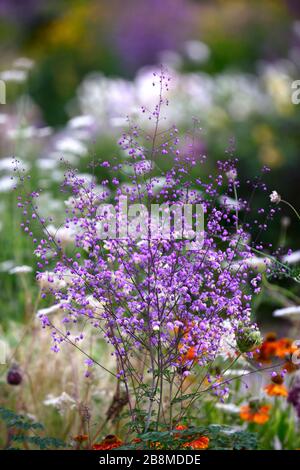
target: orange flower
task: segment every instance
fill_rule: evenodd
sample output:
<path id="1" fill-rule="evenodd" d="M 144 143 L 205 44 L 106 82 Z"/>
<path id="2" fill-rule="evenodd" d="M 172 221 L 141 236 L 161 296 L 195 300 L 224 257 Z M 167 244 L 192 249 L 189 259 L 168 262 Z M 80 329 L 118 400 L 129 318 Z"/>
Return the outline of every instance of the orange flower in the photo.
<path id="1" fill-rule="evenodd" d="M 299 369 L 299 365 L 295 364 L 291 361 L 287 361 L 282 368 L 283 369 L 284 369 L 290 374 L 295 372 Z"/>
<path id="2" fill-rule="evenodd" d="M 266 336 L 265 340 L 260 347 L 258 353 L 254 353 L 254 356 L 257 361 L 266 363 L 270 362 L 271 358 L 275 356 L 276 354 L 277 349 L 277 345 L 276 334 L 274 333 L 270 333 Z"/>
<path id="3" fill-rule="evenodd" d="M 264 391 L 270 396 L 281 396 L 286 397 L 288 396 L 288 392 L 285 386 L 282 384 L 271 383 L 264 387 Z"/>
<path id="4" fill-rule="evenodd" d="M 183 361 L 190 361 L 194 359 L 195 359 L 196 355 L 196 348 L 194 347 L 190 347 L 187 352 L 182 355 Z"/>
<path id="5" fill-rule="evenodd" d="M 156 442 L 150 442 L 150 447 L 154 449 L 162 449 L 162 444 L 158 441 Z"/>
<path id="6" fill-rule="evenodd" d="M 97 443 L 93 445 L 93 450 L 110 450 L 116 448 L 117 448 L 123 445 L 123 443 L 117 436 L 113 435 L 109 435 L 105 437 L 105 438 L 102 442 L 97 444 Z"/>
<path id="7" fill-rule="evenodd" d="M 194 450 L 207 449 L 209 445 L 209 438 L 205 436 L 202 436 L 190 442 L 188 442 L 184 444 L 183 445 L 184 448 L 189 448 Z"/>
<path id="8" fill-rule="evenodd" d="M 281 358 L 285 358 L 285 357 L 290 355 L 297 351 L 297 347 L 293 345 L 293 340 L 288 338 L 282 338 L 275 343 L 277 343 L 276 348 L 276 353 L 277 357 Z"/>
<path id="9" fill-rule="evenodd" d="M 270 405 L 258 406 L 254 404 L 249 404 L 251 405 L 245 405 L 241 407 L 240 412 L 240 418 L 245 421 L 252 422 L 258 424 L 265 424 L 269 419 L 269 412 L 271 407 Z"/>
<path id="10" fill-rule="evenodd" d="M 73 440 L 79 443 L 81 443 L 88 440 L 88 435 L 84 434 L 80 434 L 78 435 L 74 437 L 73 436 Z"/>
<path id="11" fill-rule="evenodd" d="M 297 350 L 297 346 L 293 346 L 293 340 L 289 338 L 285 338 L 277 339 L 276 334 L 271 333 L 266 336 L 265 340 L 259 349 L 258 353 L 254 354 L 255 359 L 259 362 L 270 363 L 271 359 L 276 357 L 279 358 L 285 358 L 289 356 Z"/>

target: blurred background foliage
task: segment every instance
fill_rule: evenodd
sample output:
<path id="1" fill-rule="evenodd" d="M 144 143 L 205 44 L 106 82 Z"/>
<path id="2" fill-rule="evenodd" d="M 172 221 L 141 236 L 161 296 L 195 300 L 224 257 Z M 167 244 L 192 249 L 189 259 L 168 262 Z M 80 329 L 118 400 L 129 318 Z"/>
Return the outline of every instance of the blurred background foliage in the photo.
<path id="1" fill-rule="evenodd" d="M 297 205 L 299 181 L 299 138 L 300 107 L 291 103 L 291 81 L 300 77 L 300 5 L 296 0 L 193 0 L 112 0 L 108 2 L 104 0 L 0 0 L 0 75 L 7 83 L 7 104 L 0 109 L 4 113 L 12 110 L 20 95 L 27 98 L 20 102 L 3 133 L 6 138 L 17 118 L 22 125 L 48 128 L 59 133 L 76 114 L 92 114 L 98 120 L 97 106 L 106 110 L 104 100 L 116 107 L 126 100 L 130 81 L 137 79 L 134 86 L 138 88 L 138 75 L 143 67 L 163 63 L 180 76 L 180 89 L 191 96 L 198 76 L 207 86 L 202 95 L 210 93 L 208 106 L 198 109 L 187 102 L 184 117 L 180 123 L 185 130 L 190 124 L 193 116 L 199 117 L 203 132 L 199 145 L 199 151 L 206 153 L 215 161 L 224 157 L 229 141 L 234 138 L 237 156 L 241 159 L 240 170 L 244 179 L 256 174 L 260 167 L 267 164 L 272 170 L 270 184 L 290 201 Z M 2 158 L 27 154 L 33 162 L 45 154 L 47 148 L 44 142 L 15 140 L 3 138 L 0 144 Z M 111 133 L 108 125 L 106 131 L 101 130 L 93 139 L 93 153 L 103 154 L 116 152 L 117 132 Z M 34 64 L 26 80 L 5 80 L 9 68 L 21 57 L 28 57 Z M 120 77 L 129 81 L 120 84 L 124 89 L 124 96 L 117 90 L 118 82 L 103 82 L 95 95 L 95 109 L 91 109 L 94 80 L 89 81 L 92 71 L 109 78 Z M 275 224 L 271 238 L 275 240 L 280 230 L 280 225 Z M 298 248 L 295 233 L 288 241 L 293 247 Z M 130 112 L 124 105 L 119 114 Z M 82 170 L 86 162 L 77 162 Z M 120 93 L 119 101 L 113 96 Z M 187 100 L 183 92 L 182 101 Z M 194 82 L 188 80 L 192 75 Z"/>
<path id="2" fill-rule="evenodd" d="M 158 62 L 162 51 L 184 52 L 186 40 L 199 40 L 208 46 L 210 54 L 208 59 L 203 65 L 187 58 L 181 66 L 185 70 L 203 70 L 215 75 L 230 68 L 246 72 L 256 72 L 259 60 L 273 61 L 286 56 L 297 40 L 293 32 L 292 23 L 300 13 L 298 3 L 291 0 L 253 0 L 249 2 L 245 0 L 157 0 L 110 0 L 53 0 L 49 1 L 29 0 L 0 0 L 0 15 L 1 62 L 4 66 L 17 55 L 28 55 L 36 61 L 37 66 L 30 82 L 30 93 L 42 109 L 45 120 L 52 125 L 62 124 L 67 120 L 66 106 L 84 76 L 90 71 L 100 70 L 106 75 L 115 75 L 132 78 L 140 67 Z M 190 55 L 193 60 L 193 53 L 191 49 Z"/>
<path id="3" fill-rule="evenodd" d="M 30 57 L 35 64 L 26 83 L 27 92 L 35 104 L 35 124 L 60 129 L 74 113 L 74 102 L 79 86 L 88 74 L 95 71 L 103 73 L 106 77 L 121 77 L 132 80 L 143 66 L 163 63 L 169 64 L 180 73 L 204 73 L 217 80 L 212 86 L 218 87 L 218 79 L 231 73 L 234 87 L 235 73 L 256 85 L 256 80 L 260 81 L 259 85 L 273 100 L 273 109 L 265 113 L 259 112 L 243 113 L 246 91 L 239 101 L 238 95 L 233 106 L 242 110 L 231 113 L 219 102 L 217 107 L 212 107 L 211 112 L 203 124 L 205 134 L 208 126 L 212 130 L 203 139 L 205 143 L 204 151 L 210 151 L 214 159 L 222 158 L 229 140 L 234 137 L 242 164 L 241 171 L 246 177 L 255 174 L 261 165 L 268 165 L 273 170 L 272 181 L 274 187 L 295 203 L 298 199 L 299 167 L 299 107 L 291 104 L 291 79 L 297 79 L 300 63 L 300 5 L 296 0 L 210 0 L 112 0 L 108 2 L 104 0 L 0 0 L 0 67 L 3 71 L 20 56 Z M 2 153 L 12 153 L 15 149 L 4 147 Z M 254 94 L 247 99 L 259 101 L 260 97 Z M 8 86 L 8 99 L 11 93 L 13 86 Z"/>

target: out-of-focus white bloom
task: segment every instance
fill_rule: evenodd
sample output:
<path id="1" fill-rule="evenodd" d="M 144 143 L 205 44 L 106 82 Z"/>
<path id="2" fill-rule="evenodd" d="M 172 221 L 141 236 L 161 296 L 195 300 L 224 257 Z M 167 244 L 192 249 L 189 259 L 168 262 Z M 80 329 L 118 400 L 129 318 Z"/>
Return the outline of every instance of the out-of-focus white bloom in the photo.
<path id="1" fill-rule="evenodd" d="M 242 206 L 242 204 L 237 200 L 233 198 L 226 196 L 221 196 L 219 199 L 220 204 L 225 207 L 229 208 L 231 210 L 241 210 Z"/>
<path id="2" fill-rule="evenodd" d="M 14 67 L 28 70 L 32 69 L 34 65 L 34 61 L 26 57 L 18 57 L 13 63 L 13 65 Z"/>
<path id="3" fill-rule="evenodd" d="M 266 92 L 261 81 L 254 76 L 234 73 L 219 74 L 214 77 L 201 72 L 195 73 L 181 74 L 176 71 L 176 59 L 175 57 L 174 68 L 169 68 L 172 79 L 169 90 L 169 106 L 163 109 L 164 121 L 166 128 L 176 122 L 180 125 L 182 123 L 190 122 L 191 115 L 197 115 L 203 124 L 210 129 L 227 126 L 228 117 L 239 121 L 244 120 L 255 113 L 265 114 L 274 111 L 274 102 L 273 95 Z M 93 116 L 99 129 L 104 128 L 114 133 L 116 127 L 123 126 L 126 116 L 131 116 L 140 110 L 141 105 L 153 110 L 158 98 L 158 87 L 148 87 L 153 80 L 153 72 L 159 72 L 158 68 L 148 67 L 143 67 L 137 74 L 133 82 L 96 75 L 92 75 L 86 78 L 78 89 L 79 106 L 83 115 Z M 207 54 L 207 46 L 196 41 L 192 41 L 187 44 L 190 57 L 196 60 L 204 59 Z M 144 129 L 152 125 L 145 113 L 144 120 L 141 124 Z"/>
<path id="4" fill-rule="evenodd" d="M 136 174 L 141 175 L 148 173 L 152 170 L 152 162 L 149 160 L 144 160 L 140 162 L 138 162 L 134 165 L 134 169 L 136 173 Z"/>
<path id="5" fill-rule="evenodd" d="M 44 406 L 52 406 L 57 409 L 58 412 L 62 415 L 64 415 L 67 411 L 72 410 L 77 407 L 76 406 L 76 401 L 70 395 L 65 392 L 62 393 L 62 394 L 58 396 L 54 396 L 53 394 L 48 394 L 43 402 Z"/>
<path id="6" fill-rule="evenodd" d="M 61 303 L 55 304 L 49 307 L 38 310 L 36 314 L 37 317 L 47 316 L 59 312 L 57 311 L 62 311 L 64 303 L 62 301 Z"/>
<path id="7" fill-rule="evenodd" d="M 9 272 L 14 266 L 14 261 L 12 260 L 7 260 L 0 263 L 0 272 Z"/>
<path id="8" fill-rule="evenodd" d="M 235 354 L 236 348 L 236 339 L 233 330 L 231 322 L 229 320 L 225 320 L 223 323 L 223 328 L 224 326 L 225 331 L 220 341 L 219 348 L 219 352 L 218 350 L 219 355 L 227 357 L 231 355 Z"/>
<path id="9" fill-rule="evenodd" d="M 83 114 L 91 115 L 95 117 L 97 122 L 100 121 L 101 124 L 105 124 L 110 123 L 110 120 L 117 117 L 124 117 L 131 113 L 134 103 L 134 87 L 132 83 L 128 81 L 120 79 L 109 79 L 100 74 L 92 74 L 83 81 L 78 91 L 78 97 Z"/>
<path id="10" fill-rule="evenodd" d="M 270 266 L 272 264 L 272 260 L 270 258 L 266 257 L 258 257 L 252 256 L 254 257 L 250 257 L 243 261 L 248 265 L 248 266 L 258 270 L 259 271 L 265 271 L 269 265 Z"/>
<path id="11" fill-rule="evenodd" d="M 39 169 L 49 171 L 47 170 L 52 170 L 58 167 L 58 161 L 50 158 L 41 158 L 37 160 L 36 164 Z"/>
<path id="12" fill-rule="evenodd" d="M 103 312 L 104 310 L 104 303 L 99 301 L 96 299 L 91 295 L 92 296 L 88 296 L 87 299 L 89 304 L 92 309 L 93 310 L 94 310 L 96 314 L 99 314 Z"/>
<path id="13" fill-rule="evenodd" d="M 21 265 L 23 266 L 17 266 L 9 270 L 9 273 L 12 274 L 22 274 L 32 272 L 32 267 L 25 265 Z"/>
<path id="14" fill-rule="evenodd" d="M 264 68 L 263 77 L 264 82 L 268 93 L 273 100 L 274 105 L 276 109 L 279 113 L 284 113 L 287 108 L 291 107 L 291 86 L 292 80 L 290 74 L 292 71 L 290 70 L 292 65 L 290 62 L 285 61 L 279 61 L 276 65 L 270 64 Z"/>
<path id="15" fill-rule="evenodd" d="M 72 137 L 66 136 L 56 142 L 56 148 L 57 152 L 74 154 L 78 156 L 83 156 L 87 154 L 88 150 L 86 146 L 79 140 Z"/>
<path id="16" fill-rule="evenodd" d="M 7 130 L 7 137 L 12 140 L 23 139 L 28 139 L 33 137 L 34 135 L 34 128 L 31 126 L 27 127 L 19 128 L 12 128 Z"/>
<path id="17" fill-rule="evenodd" d="M 88 115 L 79 115 L 81 116 L 77 116 L 69 120 L 68 125 L 71 129 L 77 129 L 89 127 L 93 126 L 95 124 L 95 120 L 92 116 Z"/>
<path id="18" fill-rule="evenodd" d="M 259 272 L 262 272 L 266 271 L 267 267 L 271 265 L 273 261 L 269 258 L 265 257 L 260 257 L 252 256 L 247 258 L 240 261 L 234 263 L 230 266 L 230 270 L 235 271 L 240 270 L 242 265 L 245 265 Z"/>
<path id="19" fill-rule="evenodd" d="M 14 161 L 12 157 L 6 157 L 1 159 L 0 160 L 0 171 L 3 171 L 12 172 L 15 167 L 15 165 Z M 29 165 L 22 160 L 20 159 L 18 159 L 18 167 L 23 169 L 27 171 L 29 169 Z"/>
<path id="20" fill-rule="evenodd" d="M 202 63 L 208 60 L 210 55 L 210 50 L 208 46 L 204 43 L 200 41 L 194 40 L 190 40 L 185 43 L 185 51 L 187 56 L 190 60 L 198 63 Z"/>
<path id="21" fill-rule="evenodd" d="M 159 331 L 160 330 L 160 326 L 157 324 L 155 325 L 154 325 L 152 329 L 154 330 L 152 331 Z"/>
<path id="22" fill-rule="evenodd" d="M 39 138 L 43 138 L 47 137 L 51 135 L 52 131 L 51 127 L 47 127 L 39 128 L 31 126 L 27 126 L 29 127 L 23 127 L 12 129 L 8 129 L 7 133 L 7 137 L 12 140 L 22 139 Z"/>
<path id="23" fill-rule="evenodd" d="M 90 197 L 89 193 L 88 193 L 82 189 L 82 190 L 79 191 L 79 195 L 77 197 L 71 196 L 66 200 L 64 202 L 65 206 L 69 208 L 75 208 L 78 203 L 82 202 L 88 204 L 90 201 Z M 110 192 L 109 188 L 106 187 L 101 185 L 97 185 L 93 190 L 94 199 L 93 200 L 93 204 L 96 205 L 101 203 L 106 200 L 109 196 Z"/>
<path id="24" fill-rule="evenodd" d="M 65 280 L 59 278 L 57 274 L 53 272 L 46 271 L 37 275 L 37 281 L 41 288 L 42 289 L 47 291 L 52 289 L 54 290 L 58 290 L 62 289 L 66 287 L 66 283 Z"/>
<path id="25" fill-rule="evenodd" d="M 163 177 L 154 177 L 150 182 L 149 178 L 145 183 L 150 189 L 150 185 L 154 194 L 158 192 L 162 189 L 163 189 L 166 184 L 166 178 L 162 176 Z"/>
<path id="26" fill-rule="evenodd" d="M 240 407 L 234 404 L 230 403 L 216 403 L 216 408 L 224 412 L 232 414 L 238 414 L 240 411 Z"/>
<path id="27" fill-rule="evenodd" d="M 229 369 L 224 372 L 224 376 L 237 377 L 249 374 L 249 369 Z"/>
<path id="28" fill-rule="evenodd" d="M 171 68 L 177 70 L 182 66 L 182 57 L 176 52 L 172 50 L 163 50 L 158 54 L 159 63 L 164 64 L 167 68 Z"/>
<path id="29" fill-rule="evenodd" d="M 83 186 L 85 187 L 89 185 L 91 183 L 95 181 L 95 178 L 92 174 L 88 173 L 77 173 L 76 175 L 76 179 L 80 179 L 84 180 L 83 182 Z"/>
<path id="30" fill-rule="evenodd" d="M 34 137 L 37 137 L 42 138 L 50 136 L 53 132 L 53 129 L 51 127 L 47 126 L 45 127 L 39 128 L 35 128 L 34 135 Z"/>
<path id="31" fill-rule="evenodd" d="M 8 120 L 9 116 L 7 114 L 1 113 L 0 114 L 0 125 L 5 124 Z"/>
<path id="32" fill-rule="evenodd" d="M 51 177 L 54 182 L 62 182 L 64 179 L 64 173 L 63 171 L 59 169 L 56 169 L 52 172 Z"/>
<path id="33" fill-rule="evenodd" d="M 27 80 L 27 72 L 24 70 L 14 69 L 10 69 L 12 70 L 7 70 L 0 73 L 0 79 L 4 81 L 5 82 L 10 82 L 21 83 Z"/>
<path id="34" fill-rule="evenodd" d="M 296 319 L 300 320 L 300 306 L 295 306 L 297 305 L 289 307 L 278 309 L 273 312 L 273 316 L 276 317 L 285 318 Z"/>
<path id="35" fill-rule="evenodd" d="M 7 175 L 8 176 L 2 176 L 4 177 L 0 178 L 0 192 L 6 192 L 14 188 L 15 184 L 15 182 L 11 177 Z"/>
<path id="36" fill-rule="evenodd" d="M 127 119 L 122 117 L 113 117 L 111 118 L 110 119 L 110 123 L 112 127 L 117 128 L 124 128 L 127 124 Z"/>
<path id="37" fill-rule="evenodd" d="M 46 231 L 52 238 L 58 242 L 59 242 L 60 246 L 64 247 L 68 244 L 74 243 L 74 242 L 76 238 L 76 233 L 78 233 L 78 229 L 75 228 L 75 226 L 65 227 L 61 227 L 57 228 L 53 225 L 51 224 L 46 227 Z"/>
<path id="38" fill-rule="evenodd" d="M 278 192 L 274 190 L 270 195 L 270 200 L 271 202 L 276 204 L 280 203 L 281 199 L 281 197 Z"/>
<path id="39" fill-rule="evenodd" d="M 55 214 L 59 216 L 62 212 L 64 209 L 63 203 L 61 200 L 55 199 L 51 193 L 44 191 L 40 196 L 37 201 L 38 211 L 41 217 L 47 218 L 48 217 L 53 217 Z M 51 175 L 52 179 L 54 171 Z"/>
<path id="40" fill-rule="evenodd" d="M 47 154 L 47 157 L 50 159 L 56 160 L 58 162 L 62 162 L 60 161 L 64 160 L 65 154 L 63 156 L 62 152 L 54 151 L 52 151 Z M 66 159 L 70 164 L 74 165 L 78 163 L 78 155 L 67 153 L 67 157 Z"/>
<path id="41" fill-rule="evenodd" d="M 295 264 L 299 262 L 300 260 L 300 250 L 299 250 L 292 253 L 288 254 L 284 256 L 283 255 L 282 261 L 285 263 L 291 264 Z"/>

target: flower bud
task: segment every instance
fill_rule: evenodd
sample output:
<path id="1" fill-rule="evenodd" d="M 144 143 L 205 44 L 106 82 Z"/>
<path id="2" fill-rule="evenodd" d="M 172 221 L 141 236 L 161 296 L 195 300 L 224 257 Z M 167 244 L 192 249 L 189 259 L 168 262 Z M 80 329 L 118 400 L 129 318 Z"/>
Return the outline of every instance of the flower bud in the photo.
<path id="1" fill-rule="evenodd" d="M 279 204 L 281 202 L 281 198 L 280 194 L 276 191 L 274 189 L 270 195 L 270 201 L 275 204 Z"/>
<path id="2" fill-rule="evenodd" d="M 7 374 L 7 383 L 10 385 L 16 386 L 21 384 L 22 380 L 23 380 L 21 372 L 18 366 L 17 365 L 13 365 L 10 369 Z"/>
<path id="3" fill-rule="evenodd" d="M 275 373 L 276 374 L 272 375 L 271 380 L 274 384 L 281 385 L 283 384 L 284 380 L 281 374 Z"/>
<path id="4" fill-rule="evenodd" d="M 262 343 L 262 339 L 259 331 L 254 329 L 251 327 L 244 327 L 238 330 L 236 334 L 236 340 L 238 348 L 241 353 L 244 353 L 249 352 L 256 348 Z"/>

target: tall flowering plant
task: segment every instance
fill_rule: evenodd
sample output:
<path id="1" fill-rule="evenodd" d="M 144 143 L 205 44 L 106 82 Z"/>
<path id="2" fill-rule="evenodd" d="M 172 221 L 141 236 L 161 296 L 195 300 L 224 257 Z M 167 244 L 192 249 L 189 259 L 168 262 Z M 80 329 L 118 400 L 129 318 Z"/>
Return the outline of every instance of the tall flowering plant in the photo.
<path id="1" fill-rule="evenodd" d="M 42 326 L 52 331 L 53 351 L 58 352 L 65 342 L 73 344 L 88 356 L 88 366 L 97 365 L 114 376 L 129 412 L 133 428 L 139 432 L 162 429 L 172 429 L 181 422 L 190 407 L 205 393 L 211 393 L 224 400 L 229 390 L 229 379 L 223 374 L 242 355 L 250 356 L 260 342 L 260 335 L 251 315 L 252 295 L 259 292 L 260 270 L 268 267 L 254 253 L 262 249 L 259 243 L 249 241 L 250 226 L 246 219 L 251 205 L 238 197 L 239 186 L 237 162 L 230 154 L 228 160 L 218 162 L 216 171 L 205 176 L 206 157 L 198 154 L 193 142 L 198 126 L 196 120 L 189 135 L 189 143 L 182 142 L 176 127 L 164 128 L 164 107 L 169 105 L 166 97 L 170 80 L 164 70 L 153 76 L 153 84 L 158 90 L 158 101 L 153 111 L 142 107 L 141 112 L 152 124 L 152 131 L 146 132 L 128 118 L 128 128 L 118 141 L 126 163 L 114 158 L 94 162 L 91 169 L 92 177 L 88 178 L 71 169 L 66 170 L 62 191 L 66 196 L 66 221 L 58 227 L 38 213 L 39 191 L 20 196 L 18 204 L 24 215 L 22 228 L 33 239 L 38 268 L 37 277 L 43 297 L 52 296 L 56 304 L 39 312 Z M 110 345 L 116 366 L 111 370 L 97 357 L 86 354 L 84 343 L 90 327 Z M 32 226 L 35 221 L 42 229 L 42 236 L 38 239 Z M 253 189 L 266 190 L 258 178 Z M 262 222 L 257 228 L 264 231 L 266 224 Z M 27 177 L 20 176 L 25 186 Z"/>

